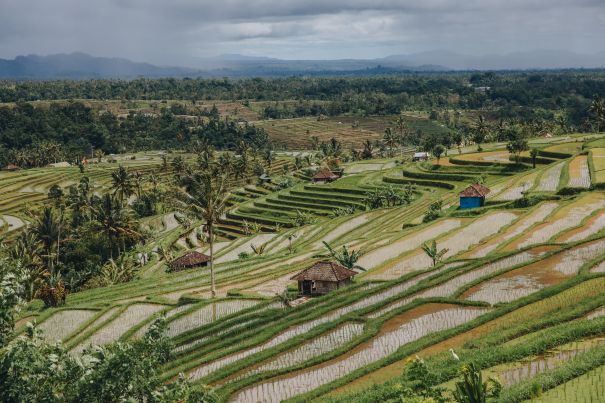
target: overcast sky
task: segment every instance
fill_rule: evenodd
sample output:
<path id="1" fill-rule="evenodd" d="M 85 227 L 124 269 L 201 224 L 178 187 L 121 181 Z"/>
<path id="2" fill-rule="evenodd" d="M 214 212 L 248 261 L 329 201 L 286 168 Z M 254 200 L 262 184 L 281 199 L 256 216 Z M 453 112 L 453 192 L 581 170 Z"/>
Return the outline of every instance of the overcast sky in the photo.
<path id="1" fill-rule="evenodd" d="M 543 49 L 564 49 L 582 53 L 605 52 L 605 0 L 265 0 L 0 0 L 0 58 L 11 58 L 23 54 L 47 54 L 81 51 L 100 56 L 116 56 L 159 64 L 195 66 L 200 58 L 229 53 L 297 59 L 375 58 L 395 54 L 405 54 L 443 49 L 474 55 Z"/>

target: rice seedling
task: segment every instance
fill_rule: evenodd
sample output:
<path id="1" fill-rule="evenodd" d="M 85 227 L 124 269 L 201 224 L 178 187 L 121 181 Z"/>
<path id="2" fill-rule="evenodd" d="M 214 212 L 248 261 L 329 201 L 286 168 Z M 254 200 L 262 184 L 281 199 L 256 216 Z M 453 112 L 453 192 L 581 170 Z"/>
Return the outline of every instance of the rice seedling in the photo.
<path id="1" fill-rule="evenodd" d="M 564 344 L 536 356 L 530 356 L 520 361 L 499 365 L 483 371 L 486 376 L 494 376 L 506 387 L 516 384 L 526 379 L 531 378 L 545 371 L 555 368 L 579 355 L 589 353 L 593 348 L 605 345 L 605 338 L 599 337 L 582 340 L 579 340 Z"/>
<path id="2" fill-rule="evenodd" d="M 534 264 L 514 271 L 488 281 L 469 291 L 467 300 L 483 301 L 493 304 L 513 301 L 535 292 L 549 285 L 560 281 L 565 278 L 576 274 L 583 265 L 601 255 L 605 252 L 605 240 L 600 240 L 566 250 Z"/>
<path id="3" fill-rule="evenodd" d="M 258 300 L 229 300 L 208 304 L 193 312 L 177 318 L 169 323 L 166 333 L 169 337 L 174 337 L 185 332 L 215 321 L 243 310 L 258 304 Z"/>
<path id="4" fill-rule="evenodd" d="M 170 310 L 165 314 L 165 318 L 168 319 L 190 308 L 192 306 L 189 304 L 185 304 Z M 134 337 L 138 338 L 143 336 L 149 329 L 151 325 L 154 322 L 149 322 L 141 327 L 134 333 Z"/>
<path id="5" fill-rule="evenodd" d="M 541 204 L 541 205 L 529 214 L 525 216 L 510 228 L 501 236 L 497 237 L 486 244 L 475 249 L 469 256 L 472 258 L 483 258 L 496 249 L 501 245 L 523 233 L 533 225 L 543 221 L 547 217 L 560 205 L 552 202 Z"/>
<path id="6" fill-rule="evenodd" d="M 558 188 L 560 180 L 562 169 L 565 163 L 557 163 L 545 171 L 538 185 L 535 190 L 541 192 L 555 192 Z"/>
<path id="7" fill-rule="evenodd" d="M 586 314 L 586 319 L 591 320 L 589 319 L 594 319 L 599 318 L 605 316 L 605 307 L 601 307 L 591 312 L 587 315 Z"/>
<path id="8" fill-rule="evenodd" d="M 274 233 L 270 233 L 266 234 L 260 234 L 252 237 L 239 245 L 235 248 L 226 252 L 216 259 L 216 263 L 223 263 L 232 261 L 237 260 L 240 253 L 243 252 L 250 252 L 252 245 L 259 245 L 264 244 L 271 241 L 271 240 L 278 235 Z"/>
<path id="9" fill-rule="evenodd" d="M 278 345 L 291 339 L 307 332 L 322 324 L 330 322 L 339 318 L 344 315 L 367 307 L 385 300 L 402 292 L 428 277 L 446 268 L 442 267 L 438 271 L 434 271 L 420 275 L 386 290 L 362 299 L 356 302 L 334 310 L 327 314 L 307 322 L 293 326 L 262 344 L 219 359 L 201 366 L 190 372 L 190 377 L 194 379 L 198 379 L 239 360 Z"/>
<path id="10" fill-rule="evenodd" d="M 359 227 L 367 223 L 371 216 L 375 215 L 375 213 L 371 212 L 357 216 L 346 221 L 341 224 L 327 234 L 319 241 L 314 244 L 314 247 L 318 248 L 323 246 L 322 241 L 328 242 L 329 243 L 337 239 Z"/>
<path id="11" fill-rule="evenodd" d="M 395 329 L 379 335 L 364 345 L 364 347 L 331 362 L 300 371 L 294 374 L 258 384 L 243 390 L 235 395 L 232 401 L 237 402 L 263 401 L 270 402 L 278 402 L 311 390 L 319 386 L 333 381 L 357 369 L 379 360 L 393 353 L 402 346 L 416 340 L 433 332 L 452 328 L 472 320 L 482 314 L 486 310 L 473 308 L 447 308 L 411 319 Z"/>
<path id="12" fill-rule="evenodd" d="M 436 238 L 443 234 L 462 226 L 462 220 L 447 219 L 430 225 L 426 228 L 415 232 L 376 250 L 370 252 L 364 255 L 359 259 L 358 264 L 366 269 L 371 269 L 377 267 L 387 261 L 411 250 L 418 248 L 425 242 Z"/>
<path id="13" fill-rule="evenodd" d="M 601 366 L 550 390 L 547 391 L 538 397 L 531 399 L 531 402 L 540 403 L 560 402 L 561 403 L 596 403 L 605 401 L 605 366 Z"/>
<path id="14" fill-rule="evenodd" d="M 583 226 L 580 231 L 575 231 L 569 236 L 563 236 L 562 239 L 566 242 L 575 242 L 580 241 L 589 237 L 600 231 L 605 228 L 605 212 L 600 212 L 594 220 L 588 225 Z"/>
<path id="15" fill-rule="evenodd" d="M 509 188 L 498 195 L 494 197 L 494 200 L 501 201 L 510 201 L 518 199 L 523 197 L 523 194 L 531 189 L 537 176 L 537 172 L 536 172 L 529 175 L 522 177 L 513 187 Z"/>
<path id="16" fill-rule="evenodd" d="M 238 379 L 255 374 L 266 371 L 281 369 L 297 365 L 303 362 L 331 351 L 341 346 L 362 334 L 364 326 L 358 323 L 347 323 L 340 326 L 324 335 L 318 337 L 288 352 L 279 355 L 254 369 L 243 374 Z"/>
<path id="17" fill-rule="evenodd" d="M 472 246 L 493 235 L 517 218 L 515 214 L 508 212 L 496 212 L 480 218 L 459 230 L 456 234 L 438 242 L 440 249 L 448 249 L 444 259 L 455 255 L 468 249 Z M 418 251 L 413 254 L 398 261 L 384 270 L 370 276 L 373 278 L 382 279 L 393 279 L 409 272 L 424 269 L 430 267 L 432 263 L 431 259 L 421 251 Z"/>
<path id="18" fill-rule="evenodd" d="M 445 297 L 453 295 L 458 289 L 478 279 L 511 267 L 513 267 L 528 262 L 540 256 L 545 252 L 534 253 L 530 251 L 525 251 L 498 260 L 494 262 L 487 264 L 469 272 L 462 274 L 451 279 L 442 284 L 434 286 L 426 290 L 400 300 L 384 307 L 368 315 L 368 318 L 373 319 L 383 315 L 393 310 L 408 304 L 418 298 L 441 297 Z"/>
<path id="19" fill-rule="evenodd" d="M 558 234 L 564 231 L 577 226 L 581 224 L 584 219 L 597 210 L 605 207 L 605 201 L 600 199 L 595 200 L 584 204 L 584 198 L 572 203 L 566 211 L 555 215 L 556 219 L 548 221 L 544 224 L 538 227 L 520 242 L 516 245 L 519 249 L 528 246 L 546 242 Z"/>
<path id="20" fill-rule="evenodd" d="M 81 351 L 89 345 L 101 345 L 116 341 L 126 333 L 130 329 L 146 319 L 151 315 L 165 308 L 163 305 L 151 304 L 132 304 L 116 318 L 100 329 L 83 342 L 73 350 L 76 352 Z"/>
<path id="21" fill-rule="evenodd" d="M 590 173 L 588 165 L 587 156 L 585 155 L 579 155 L 572 160 L 569 165 L 569 180 L 567 186 L 574 188 L 588 188 L 591 186 L 591 182 Z"/>
<path id="22" fill-rule="evenodd" d="M 43 336 L 49 341 L 53 342 L 63 340 L 85 323 L 97 314 L 97 312 L 92 310 L 60 310 L 43 322 L 39 324 L 38 328 L 43 331 Z"/>

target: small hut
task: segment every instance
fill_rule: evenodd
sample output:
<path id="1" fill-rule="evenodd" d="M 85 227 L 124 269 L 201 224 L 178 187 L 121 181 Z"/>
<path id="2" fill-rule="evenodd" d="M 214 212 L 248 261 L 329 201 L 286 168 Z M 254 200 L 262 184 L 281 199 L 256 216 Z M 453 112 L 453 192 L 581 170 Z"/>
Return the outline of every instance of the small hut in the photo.
<path id="1" fill-rule="evenodd" d="M 490 191 L 490 189 L 477 183 L 476 183 L 469 186 L 460 193 L 460 208 L 462 209 L 482 207 L 485 203 L 485 199 L 487 195 Z"/>
<path id="2" fill-rule="evenodd" d="M 298 285 L 299 293 L 303 295 L 323 295 L 347 285 L 351 282 L 352 278 L 358 273 L 348 269 L 343 266 L 336 263 L 325 261 L 320 261 L 292 277 L 291 280 L 298 280 Z"/>
<path id="3" fill-rule="evenodd" d="M 10 163 L 12 164 L 8 164 L 5 168 L 6 171 L 10 171 L 11 172 L 16 171 L 20 169 L 17 165 Z"/>
<path id="4" fill-rule="evenodd" d="M 263 174 L 259 176 L 259 182 L 262 183 L 270 183 L 272 182 L 272 178 L 268 175 L 265 173 L 263 173 Z"/>
<path id="5" fill-rule="evenodd" d="M 313 183 L 329 183 L 334 181 L 338 179 L 340 177 L 328 168 L 324 168 L 317 171 L 312 178 Z"/>
<path id="6" fill-rule="evenodd" d="M 71 166 L 72 165 L 68 162 L 64 161 L 61 162 L 51 163 L 47 165 L 48 167 L 57 168 L 66 168 Z"/>
<path id="7" fill-rule="evenodd" d="M 412 161 L 414 162 L 419 161 L 427 161 L 429 158 L 429 154 L 426 152 L 415 152 L 412 157 Z"/>
<path id="8" fill-rule="evenodd" d="M 178 271 L 191 268 L 204 267 L 208 266 L 211 260 L 210 256 L 194 251 L 190 251 L 184 255 L 172 261 L 169 265 L 173 271 Z"/>

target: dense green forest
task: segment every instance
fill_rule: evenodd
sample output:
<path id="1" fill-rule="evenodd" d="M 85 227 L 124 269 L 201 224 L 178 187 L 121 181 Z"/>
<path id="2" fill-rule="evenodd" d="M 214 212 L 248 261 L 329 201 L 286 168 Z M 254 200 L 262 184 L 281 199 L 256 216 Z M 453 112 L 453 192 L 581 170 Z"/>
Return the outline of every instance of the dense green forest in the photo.
<path id="1" fill-rule="evenodd" d="M 453 73 L 352 78 L 303 78 L 297 77 L 273 79 L 163 79 L 63 81 L 0 81 L 0 101 L 15 103 L 0 108 L 0 163 L 16 162 L 22 167 L 42 165 L 63 158 L 74 160 L 97 149 L 107 153 L 186 147 L 199 140 L 206 140 L 218 149 L 233 149 L 242 140 L 257 149 L 271 148 L 269 138 L 263 130 L 245 122 L 221 118 L 216 108 L 197 109 L 193 121 L 179 116 L 194 113 L 180 104 L 165 105 L 159 113 L 131 113 L 121 119 L 110 111 L 94 109 L 79 101 L 52 103 L 47 107 L 35 107 L 28 101 L 85 99 L 106 100 L 185 100 L 189 101 L 236 100 L 246 107 L 253 101 L 272 101 L 261 104 L 260 116 L 266 119 L 275 119 L 307 116 L 372 115 L 395 115 L 407 110 L 430 111 L 431 119 L 438 120 L 448 126 L 453 134 L 451 139 L 426 140 L 420 132 L 413 144 L 440 143 L 448 145 L 459 142 L 460 136 L 472 137 L 473 125 L 459 121 L 460 111 L 477 111 L 495 125 L 499 120 L 516 121 L 551 130 L 548 125 L 558 127 L 561 132 L 595 130 L 595 120 L 590 111 L 595 96 L 605 96 L 605 73 L 592 71 L 571 71 L 567 72 L 517 72 Z"/>
<path id="2" fill-rule="evenodd" d="M 333 114 L 362 112 L 368 114 L 391 114 L 403 109 L 425 109 L 442 108 L 477 109 L 482 108 L 497 109 L 504 115 L 510 115 L 515 108 L 567 109 L 573 121 L 578 120 L 594 94 L 605 95 L 605 73 L 592 71 L 571 71 L 567 72 L 509 72 L 418 74 L 349 78 L 312 78 L 296 77 L 273 79 L 252 78 L 239 80 L 221 79 L 141 79 L 129 81 L 114 80 L 64 81 L 0 81 L 0 102 L 69 99 L 169 99 L 192 100 L 261 100 L 265 101 L 296 100 L 314 100 L 329 101 L 322 111 Z M 298 113 L 318 114 L 319 104 Z M 476 91 L 476 87 L 491 87 L 488 92 Z"/>
<path id="3" fill-rule="evenodd" d="M 207 139 L 210 144 L 220 149 L 233 149 L 241 140 L 256 148 L 265 148 L 268 144 L 268 138 L 265 132 L 250 125 L 221 119 L 218 114 L 209 113 L 208 119 L 200 119 L 193 128 L 187 120 L 177 118 L 171 110 L 166 109 L 158 116 L 139 113 L 130 115 L 124 119 L 119 119 L 112 113 L 100 113 L 78 101 L 65 104 L 51 104 L 49 108 L 37 108 L 28 103 L 20 103 L 13 108 L 0 107 L 0 163 L 16 163 L 21 167 L 43 166 L 49 163 L 65 159 L 72 161 L 90 154 L 94 150 L 101 150 L 105 153 L 111 153 L 170 148 L 183 148 L 197 140 Z"/>

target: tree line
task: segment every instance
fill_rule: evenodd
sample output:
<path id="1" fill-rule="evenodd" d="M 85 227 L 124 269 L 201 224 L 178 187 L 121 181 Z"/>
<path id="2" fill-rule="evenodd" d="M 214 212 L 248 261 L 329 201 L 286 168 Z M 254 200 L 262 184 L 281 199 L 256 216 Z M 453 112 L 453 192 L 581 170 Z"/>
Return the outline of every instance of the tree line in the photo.
<path id="1" fill-rule="evenodd" d="M 605 73 L 599 70 L 591 71 L 573 71 L 565 71 L 405 74 L 368 77 L 307 77 L 228 79 L 176 79 L 172 78 L 125 80 L 45 81 L 0 81 L 0 102 L 18 102 L 40 100 L 79 99 L 121 99 L 125 100 L 144 99 L 152 100 L 171 99 L 195 101 L 222 100 L 277 101 L 293 100 L 304 101 L 325 101 L 302 105 L 268 105 L 263 114 L 272 118 L 316 115 L 320 113 L 333 115 L 345 113 L 360 114 L 389 114 L 404 110 L 459 109 L 490 109 L 503 118 L 522 117 L 526 118 L 548 111 L 566 111 L 572 123 L 579 125 L 594 94 L 605 96 Z"/>
<path id="2" fill-rule="evenodd" d="M 163 108 L 159 114 L 133 113 L 122 119 L 108 111 L 98 111 L 80 102 L 69 102 L 65 103 L 53 103 L 48 107 L 36 107 L 30 103 L 19 103 L 13 107 L 0 107 L 0 163 L 4 166 L 10 162 L 24 168 L 44 166 L 49 163 L 65 160 L 72 162 L 78 161 L 85 157 L 92 158 L 97 150 L 105 154 L 162 149 L 187 148 L 196 141 L 203 140 L 221 149 L 234 149 L 239 142 L 244 141 L 254 148 L 267 148 L 270 144 L 269 138 L 264 130 L 245 123 L 220 118 L 218 111 L 214 108 L 208 112 L 206 117 L 198 119 L 193 123 L 178 116 L 181 111 Z"/>

